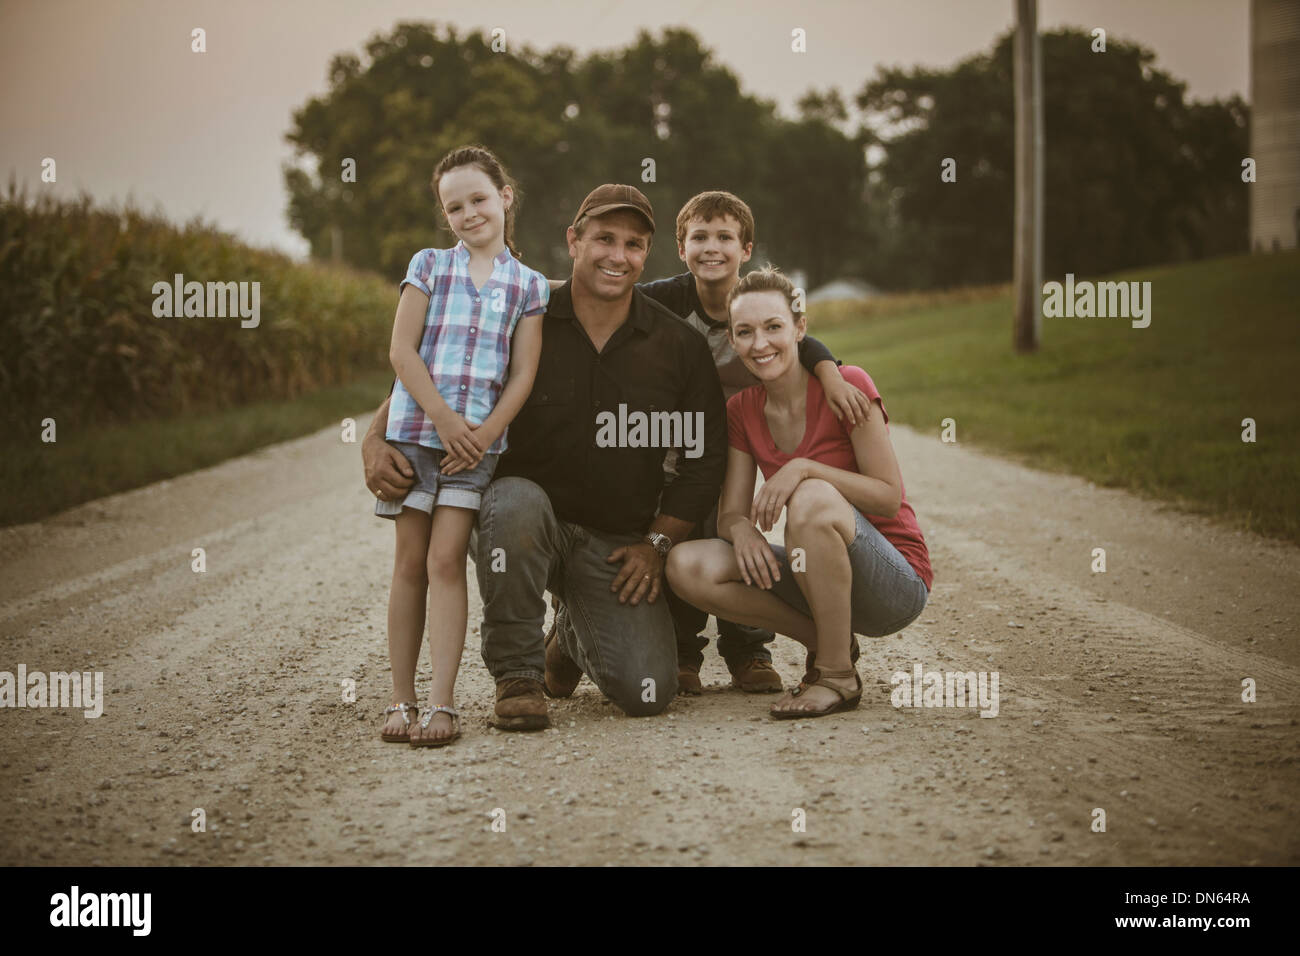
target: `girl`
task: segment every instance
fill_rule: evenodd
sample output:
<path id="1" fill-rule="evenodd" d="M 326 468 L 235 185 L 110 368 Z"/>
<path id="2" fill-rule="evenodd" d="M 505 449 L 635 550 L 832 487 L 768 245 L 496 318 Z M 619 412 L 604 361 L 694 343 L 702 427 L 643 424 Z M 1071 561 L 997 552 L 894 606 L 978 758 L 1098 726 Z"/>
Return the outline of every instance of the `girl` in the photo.
<path id="1" fill-rule="evenodd" d="M 795 311 L 795 290 L 784 274 L 769 268 L 744 276 L 729 294 L 729 333 L 736 352 L 760 383 L 737 393 L 728 402 L 729 456 L 716 527 L 722 538 L 681 543 L 668 554 L 667 574 L 674 591 L 697 607 L 721 617 L 785 634 L 804 644 L 810 652 L 808 670 L 798 687 L 771 707 L 774 718 L 818 717 L 858 705 L 863 685 L 850 658 L 854 632 L 878 637 L 899 631 L 921 615 L 933 580 L 926 545 L 904 491 L 879 392 L 863 369 L 844 365 L 842 375 L 870 399 L 869 414 L 855 423 L 836 419 L 819 382 L 798 361 L 798 344 L 806 332 L 805 316 Z M 786 511 L 785 547 L 769 545 L 761 531 L 770 531 Z M 756 467 L 762 470 L 766 484 L 754 497 Z M 791 563 L 786 550 L 803 552 Z"/>
<path id="2" fill-rule="evenodd" d="M 393 391 L 385 438 L 405 455 L 417 474 L 415 484 L 401 501 L 378 500 L 374 513 L 396 521 L 396 551 L 388 615 L 388 635 L 394 692 L 381 739 L 419 746 L 445 746 L 460 736 L 459 714 L 454 707 L 454 686 L 464 644 L 467 623 L 466 556 L 481 497 L 506 446 L 506 429 L 531 391 L 541 350 L 542 318 L 550 293 L 545 277 L 521 264 L 512 239 L 515 192 L 499 160 L 486 149 L 472 145 L 452 151 L 437 164 L 432 184 L 450 229 L 459 240 L 454 249 L 423 249 L 410 260 L 395 318 L 390 358 L 398 379 Z M 426 593 L 433 681 L 423 718 L 415 724 L 415 670 L 425 623 Z"/>

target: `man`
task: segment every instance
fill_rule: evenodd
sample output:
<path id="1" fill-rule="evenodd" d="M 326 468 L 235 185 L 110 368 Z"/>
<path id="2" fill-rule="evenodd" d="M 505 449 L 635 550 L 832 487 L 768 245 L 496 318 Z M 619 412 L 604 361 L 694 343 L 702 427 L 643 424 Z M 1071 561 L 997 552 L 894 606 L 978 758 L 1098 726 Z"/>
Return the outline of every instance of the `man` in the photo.
<path id="1" fill-rule="evenodd" d="M 569 697 L 584 672 L 628 715 L 660 713 L 676 694 L 677 656 L 672 616 L 661 596 L 665 555 L 715 506 L 726 466 L 726 417 L 721 387 L 707 342 L 668 311 L 635 289 L 656 228 L 649 200 L 633 186 L 605 184 L 586 196 L 566 237 L 574 264 L 571 280 L 553 291 L 544 321 L 542 353 L 532 394 L 509 429 L 509 446 L 483 499 L 471 548 L 484 605 L 482 655 L 498 686 L 493 724 L 507 730 L 538 730 L 550 725 L 544 696 Z M 380 497 L 402 494 L 408 484 L 400 455 L 383 441 L 388 408 L 383 406 L 363 441 L 367 486 Z M 679 477 L 665 490 L 663 469 L 667 440 L 680 448 Z M 562 600 L 550 638 L 542 639 L 548 589 Z M 637 427 L 638 418 L 663 427 Z"/>

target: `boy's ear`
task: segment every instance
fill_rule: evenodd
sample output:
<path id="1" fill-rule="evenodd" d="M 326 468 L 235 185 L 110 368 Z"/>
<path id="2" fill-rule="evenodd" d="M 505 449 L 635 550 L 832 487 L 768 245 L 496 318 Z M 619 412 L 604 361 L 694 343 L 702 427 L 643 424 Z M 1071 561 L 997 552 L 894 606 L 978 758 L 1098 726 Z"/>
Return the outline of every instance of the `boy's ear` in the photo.
<path id="1" fill-rule="evenodd" d="M 745 262 L 749 261 L 752 255 L 753 247 L 753 241 L 745 244 L 742 257 L 741 262 Z"/>
<path id="2" fill-rule="evenodd" d="M 685 248 L 683 243 L 679 241 L 677 244 L 678 255 L 680 260 L 685 263 L 686 259 Z"/>

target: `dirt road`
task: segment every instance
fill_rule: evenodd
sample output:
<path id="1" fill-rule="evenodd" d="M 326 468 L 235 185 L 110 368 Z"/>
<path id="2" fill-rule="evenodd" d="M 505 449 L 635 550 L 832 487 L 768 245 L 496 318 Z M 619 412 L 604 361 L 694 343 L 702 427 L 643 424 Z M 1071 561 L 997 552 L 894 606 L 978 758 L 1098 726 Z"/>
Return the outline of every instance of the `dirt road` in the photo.
<path id="1" fill-rule="evenodd" d="M 823 720 L 775 723 L 764 717 L 771 698 L 725 689 L 725 667 L 709 648 L 703 698 L 679 700 L 658 718 L 626 719 L 585 680 L 572 700 L 552 703 L 553 730 L 529 736 L 486 727 L 493 687 L 478 655 L 477 587 L 458 693 L 467 733 L 453 748 L 420 751 L 379 743 L 378 726 L 389 689 L 384 621 L 392 552 L 392 526 L 373 517 L 356 450 L 333 429 L 172 481 L 82 506 L 43 523 L 0 531 L 0 671 L 103 671 L 104 712 L 94 720 L 71 708 L 0 710 L 0 864 L 680 863 L 817 864 L 1275 864 L 1300 862 L 1297 824 L 1300 549 L 1258 540 L 1071 477 L 1044 474 L 895 426 L 894 441 L 938 576 L 928 611 L 901 635 L 865 642 L 861 670 L 869 688 L 860 711 Z M 994 719 L 967 708 L 894 709 L 889 678 L 919 663 L 925 670 L 998 672 L 1000 704 Z M 801 673 L 801 649 L 779 637 L 774 656 L 788 682 Z M 1107 571 L 1093 572 L 1093 548 L 1105 548 Z M 1258 701 L 1243 703 L 1243 679 L 1254 679 Z M 205 549 L 206 571 L 192 571 L 192 549 Z M 343 701 L 342 681 L 355 680 L 356 703 Z M 205 812 L 206 832 L 192 830 L 195 809 Z M 1094 832 L 1095 808 L 1105 810 L 1105 832 Z"/>

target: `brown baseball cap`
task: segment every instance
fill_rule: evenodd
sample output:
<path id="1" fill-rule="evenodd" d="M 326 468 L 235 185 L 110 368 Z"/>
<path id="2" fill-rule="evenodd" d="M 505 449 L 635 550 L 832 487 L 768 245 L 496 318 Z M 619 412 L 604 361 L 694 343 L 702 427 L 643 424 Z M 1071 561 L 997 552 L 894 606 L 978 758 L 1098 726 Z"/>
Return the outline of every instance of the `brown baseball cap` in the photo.
<path id="1" fill-rule="evenodd" d="M 606 183 L 591 191 L 583 201 L 574 219 L 574 224 L 584 216 L 599 216 L 618 209 L 631 209 L 641 214 L 647 221 L 653 234 L 655 227 L 652 207 L 646 196 L 632 185 Z"/>

